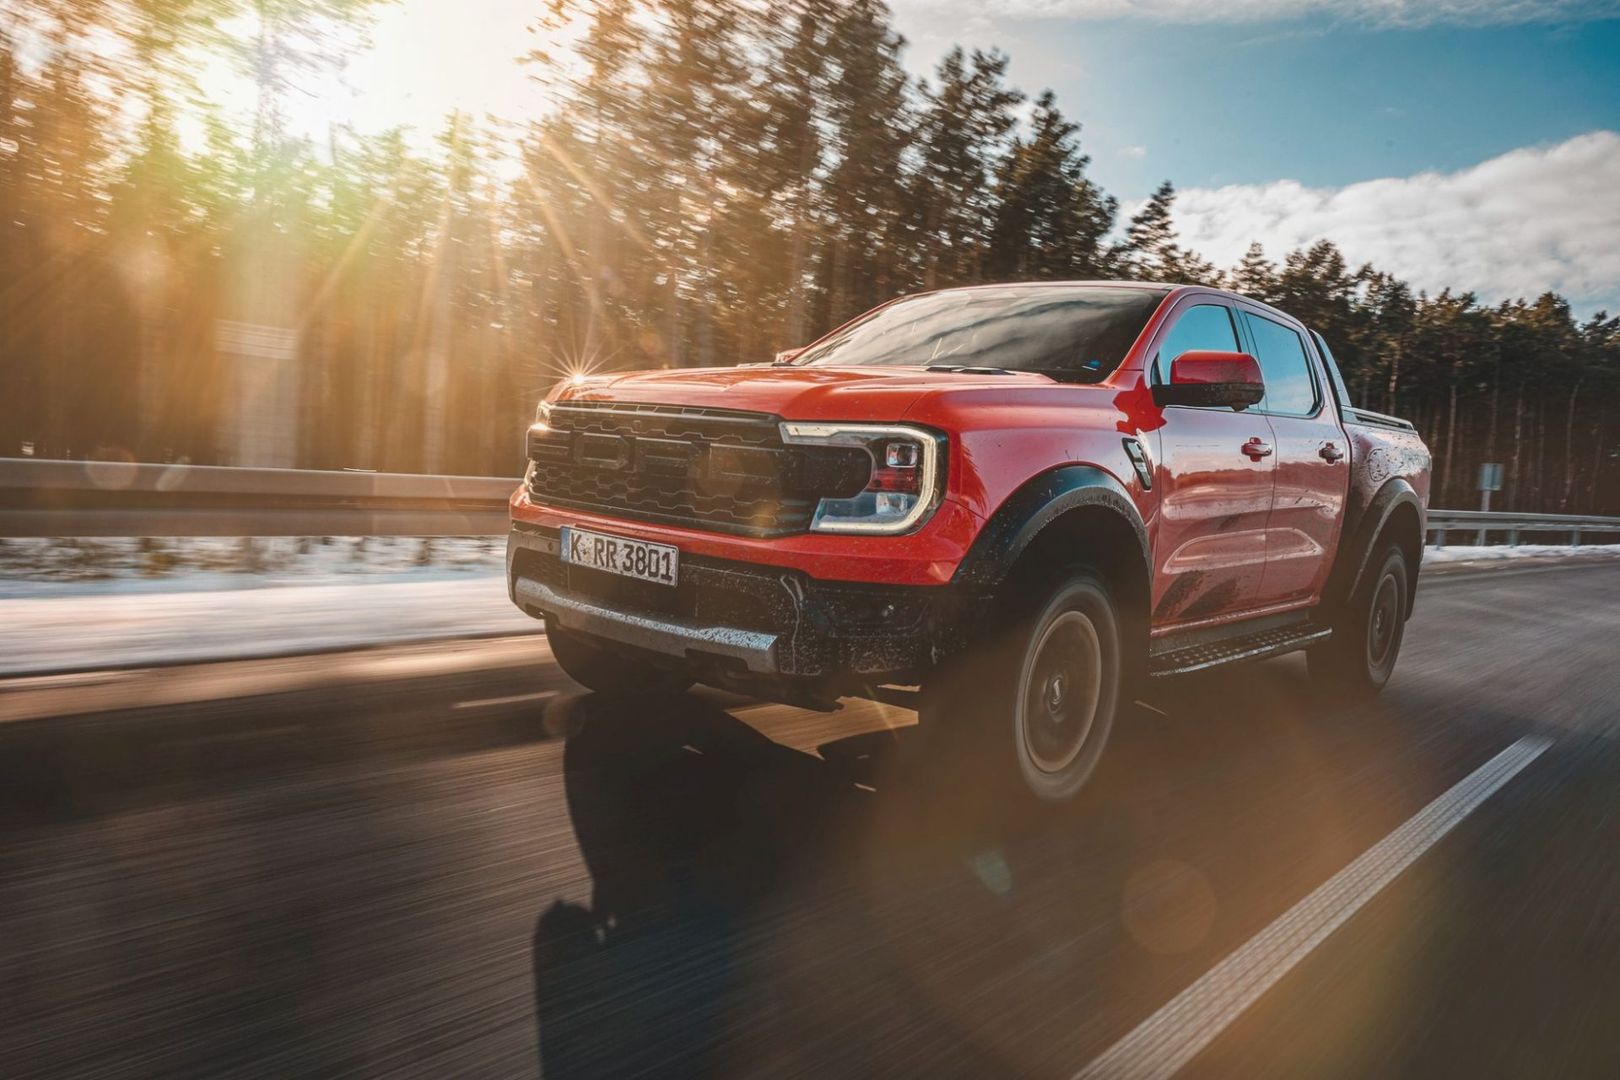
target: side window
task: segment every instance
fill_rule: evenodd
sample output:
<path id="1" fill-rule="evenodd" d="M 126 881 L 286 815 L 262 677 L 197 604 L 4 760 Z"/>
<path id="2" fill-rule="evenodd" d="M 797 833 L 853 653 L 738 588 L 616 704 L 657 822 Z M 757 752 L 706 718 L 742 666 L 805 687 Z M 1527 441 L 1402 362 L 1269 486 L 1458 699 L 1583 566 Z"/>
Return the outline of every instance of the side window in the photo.
<path id="1" fill-rule="evenodd" d="M 1155 384 L 1167 381 L 1171 362 L 1183 352 L 1195 350 L 1240 351 L 1230 312 L 1224 305 L 1195 305 L 1182 311 L 1163 340 L 1154 361 L 1153 380 Z"/>
<path id="2" fill-rule="evenodd" d="M 1286 415 L 1307 416 L 1316 412 L 1317 394 L 1303 340 L 1294 329 L 1266 318 L 1245 311 L 1243 315 L 1254 343 L 1256 358 L 1261 368 L 1265 383 L 1265 396 L 1258 407 L 1264 411 Z"/>
<path id="3" fill-rule="evenodd" d="M 1316 345 L 1318 354 L 1323 361 L 1338 405 L 1346 406 L 1351 404 L 1351 399 L 1341 371 L 1325 339 L 1319 333 L 1312 331 L 1312 337 Z"/>

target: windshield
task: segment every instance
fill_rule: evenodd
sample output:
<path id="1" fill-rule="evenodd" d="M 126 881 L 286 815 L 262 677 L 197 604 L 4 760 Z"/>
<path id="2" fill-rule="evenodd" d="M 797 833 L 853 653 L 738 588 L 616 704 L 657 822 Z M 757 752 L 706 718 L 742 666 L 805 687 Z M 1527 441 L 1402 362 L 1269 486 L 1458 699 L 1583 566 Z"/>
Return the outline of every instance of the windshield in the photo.
<path id="1" fill-rule="evenodd" d="M 1097 382 L 1116 369 L 1166 292 L 1143 288 L 1034 285 L 939 292 L 905 299 L 881 309 L 811 347 L 795 360 L 797 364 L 855 366 L 932 366 L 982 368 L 1038 372 L 1069 381 Z"/>

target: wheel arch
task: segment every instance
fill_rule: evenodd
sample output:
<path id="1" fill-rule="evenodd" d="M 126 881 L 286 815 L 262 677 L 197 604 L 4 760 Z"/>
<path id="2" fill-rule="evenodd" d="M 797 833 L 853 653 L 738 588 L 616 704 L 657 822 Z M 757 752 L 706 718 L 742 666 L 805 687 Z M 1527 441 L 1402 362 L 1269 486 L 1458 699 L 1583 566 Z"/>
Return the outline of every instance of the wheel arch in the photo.
<path id="1" fill-rule="evenodd" d="M 1146 528 L 1133 500 L 1118 479 L 1104 469 L 1089 465 L 1069 465 L 1052 469 L 1025 482 L 991 515 L 957 570 L 952 582 L 976 592 L 994 592 L 1006 584 L 1038 576 L 1039 568 L 1082 559 L 1096 566 L 1116 599 L 1131 662 L 1145 662 L 1149 625 L 1151 560 Z"/>
<path id="2" fill-rule="evenodd" d="M 1340 604 L 1353 596 L 1370 570 L 1369 564 L 1374 554 L 1392 543 L 1398 544 L 1403 554 L 1411 583 L 1406 602 L 1406 616 L 1410 617 L 1413 609 L 1424 544 L 1426 512 L 1422 499 L 1407 480 L 1397 477 L 1386 481 L 1355 521 L 1349 524 L 1324 593 L 1326 602 Z"/>

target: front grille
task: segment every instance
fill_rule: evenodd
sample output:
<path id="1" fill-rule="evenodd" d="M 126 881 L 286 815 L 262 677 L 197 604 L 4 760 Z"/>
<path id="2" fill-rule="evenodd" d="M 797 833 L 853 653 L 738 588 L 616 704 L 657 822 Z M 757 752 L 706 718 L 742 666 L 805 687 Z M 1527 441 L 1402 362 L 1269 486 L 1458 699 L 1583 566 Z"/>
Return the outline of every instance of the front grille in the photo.
<path id="1" fill-rule="evenodd" d="M 713 409 L 577 401 L 553 407 L 548 428 L 529 433 L 529 494 L 543 504 L 588 509 L 622 517 L 758 536 L 778 536 L 807 530 L 819 498 L 854 494 L 866 483 L 871 463 L 863 450 L 785 446 L 779 437 L 779 418 L 765 414 Z"/>

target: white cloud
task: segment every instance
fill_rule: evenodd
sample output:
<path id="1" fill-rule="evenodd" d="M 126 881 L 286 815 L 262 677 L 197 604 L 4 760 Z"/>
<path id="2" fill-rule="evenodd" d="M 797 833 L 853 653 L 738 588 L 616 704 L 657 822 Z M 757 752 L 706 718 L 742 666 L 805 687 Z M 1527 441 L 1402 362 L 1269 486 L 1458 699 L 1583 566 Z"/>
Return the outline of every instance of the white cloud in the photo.
<path id="1" fill-rule="evenodd" d="M 989 18 L 1138 19 L 1179 23 L 1252 22 L 1316 16 L 1386 27 L 1411 27 L 1445 24 L 1477 25 L 1575 21 L 1618 17 L 1615 6 L 1606 0 L 975 0 L 898 0 L 896 7 L 938 11 L 942 8 Z"/>
<path id="2" fill-rule="evenodd" d="M 1250 242 L 1259 239 L 1272 259 L 1325 238 L 1336 242 L 1353 264 L 1370 262 L 1432 292 L 1447 287 L 1478 292 L 1486 302 L 1556 290 L 1586 313 L 1602 307 L 1620 314 L 1620 133 L 1600 130 L 1548 147 L 1517 149 L 1462 171 L 1373 180 L 1336 188 L 1308 188 L 1292 180 L 1179 191 L 1174 212 L 1182 242 L 1222 266 L 1234 265 Z M 1138 209 L 1141 203 L 1124 208 L 1122 219 Z"/>
<path id="3" fill-rule="evenodd" d="M 1145 146 L 1137 145 L 1122 147 L 1118 152 L 1118 156 L 1130 159 L 1144 159 L 1149 152 Z"/>

